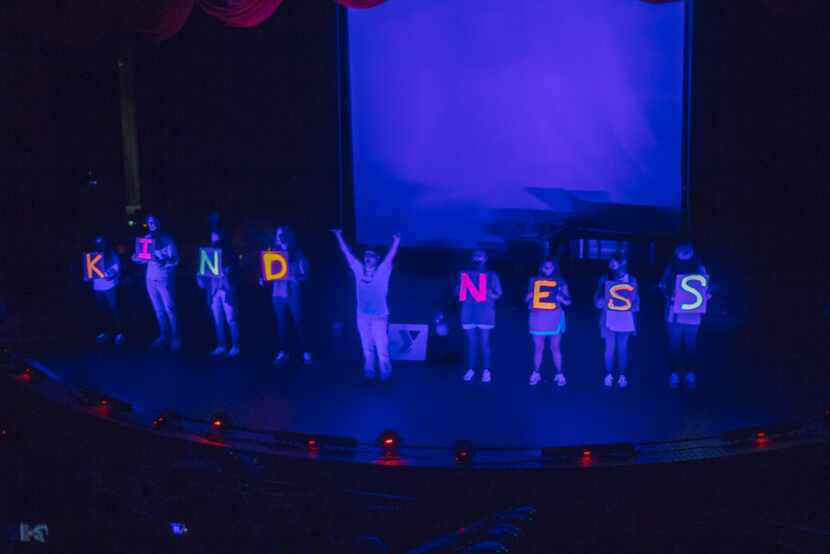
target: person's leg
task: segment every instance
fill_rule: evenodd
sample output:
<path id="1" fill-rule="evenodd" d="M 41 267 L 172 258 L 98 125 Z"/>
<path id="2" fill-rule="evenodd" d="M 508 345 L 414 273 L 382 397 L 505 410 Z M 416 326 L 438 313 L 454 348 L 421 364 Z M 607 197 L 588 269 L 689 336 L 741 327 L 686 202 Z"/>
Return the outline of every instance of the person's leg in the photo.
<path id="1" fill-rule="evenodd" d="M 159 288 L 159 281 L 151 280 L 147 280 L 146 283 L 148 295 L 156 316 L 160 334 L 159 338 L 154 342 L 154 346 L 158 346 L 170 340 L 170 331 L 164 305 Z"/>
<path id="2" fill-rule="evenodd" d="M 106 298 L 108 307 L 111 317 L 111 323 L 113 332 L 115 333 L 117 337 L 121 336 L 124 332 L 122 319 L 120 311 L 120 306 L 118 302 L 118 287 L 116 286 L 106 291 Z"/>
<path id="3" fill-rule="evenodd" d="M 380 371 L 381 380 L 387 380 L 391 374 L 391 364 L 388 346 L 388 317 L 376 317 L 372 318 L 371 325 L 373 340 L 377 354 Z"/>
<path id="4" fill-rule="evenodd" d="M 543 335 L 531 335 L 534 347 L 533 360 L 533 366 L 534 372 L 539 372 L 543 360 L 545 336 Z"/>
<path id="5" fill-rule="evenodd" d="M 607 376 L 608 375 L 612 374 L 614 369 L 615 354 L 616 348 L 616 333 L 606 329 L 604 333 L 604 340 L 605 344 L 604 355 L 604 364 Z"/>
<path id="6" fill-rule="evenodd" d="M 282 298 L 276 297 L 272 297 L 272 303 L 275 315 L 277 327 L 277 331 L 276 335 L 277 339 L 277 344 L 278 358 L 281 354 L 285 357 L 286 342 L 288 319 L 288 313 L 289 309 L 287 303 Z"/>
<path id="7" fill-rule="evenodd" d="M 295 293 L 290 300 L 289 305 L 299 348 L 303 352 L 304 362 L 309 363 L 311 359 L 306 342 L 302 312 L 301 294 Z"/>
<path id="8" fill-rule="evenodd" d="M 464 330 L 466 338 L 467 352 L 467 361 L 468 369 L 474 371 L 476 370 L 478 350 L 477 330 L 474 328 Z"/>
<path id="9" fill-rule="evenodd" d="M 364 358 L 364 376 L 368 378 L 374 378 L 376 373 L 375 366 L 375 358 L 373 338 L 371 326 L 371 317 L 366 315 L 358 314 L 357 321 L 358 331 L 360 336 L 362 349 Z"/>
<path id="10" fill-rule="evenodd" d="M 616 340 L 617 362 L 618 371 L 621 375 L 625 375 L 628 362 L 628 355 L 627 346 L 630 335 L 629 333 L 618 333 Z"/>
<path id="11" fill-rule="evenodd" d="M 678 372 L 682 364 L 681 358 L 682 338 L 682 329 L 683 325 L 675 323 L 668 323 L 667 328 L 669 343 L 669 358 L 672 372 Z"/>
<path id="12" fill-rule="evenodd" d="M 171 344 L 174 349 L 179 347 L 181 339 L 177 322 L 177 314 L 175 300 L 175 289 L 173 280 L 171 278 L 165 281 L 160 282 L 162 286 L 159 289 L 164 308 L 170 326 Z"/>
<path id="13" fill-rule="evenodd" d="M 563 362 L 562 359 L 561 344 L 562 334 L 561 333 L 550 336 L 550 348 L 556 373 L 558 374 L 562 373 Z"/>
<path id="14" fill-rule="evenodd" d="M 222 305 L 226 322 L 230 331 L 231 339 L 231 351 L 238 351 L 239 347 L 239 329 L 236 311 L 236 305 L 228 301 L 227 296 L 224 296 Z"/>
<path id="15" fill-rule="evenodd" d="M 224 301 L 224 291 L 217 291 L 214 295 L 211 301 L 211 311 L 215 330 L 217 349 L 213 352 L 218 353 L 225 351 L 227 347 L 225 331 L 225 317 L 223 305 Z"/>
<path id="16" fill-rule="evenodd" d="M 97 342 L 102 342 L 106 340 L 108 332 L 108 326 L 111 326 L 110 320 L 110 316 L 105 295 L 105 291 L 100 291 L 94 290 L 93 295 L 95 300 L 97 315 L 101 323 L 99 325 L 99 332 L 96 338 Z"/>
<path id="17" fill-rule="evenodd" d="M 480 328 L 480 333 L 481 346 L 482 360 L 482 368 L 485 370 L 489 370 L 491 366 L 491 358 L 490 339 L 491 329 Z"/>
<path id="18" fill-rule="evenodd" d="M 699 325 L 682 325 L 682 332 L 683 342 L 685 346 L 686 362 L 686 370 L 693 372 L 698 369 L 697 364 L 697 337 L 699 329 Z"/>

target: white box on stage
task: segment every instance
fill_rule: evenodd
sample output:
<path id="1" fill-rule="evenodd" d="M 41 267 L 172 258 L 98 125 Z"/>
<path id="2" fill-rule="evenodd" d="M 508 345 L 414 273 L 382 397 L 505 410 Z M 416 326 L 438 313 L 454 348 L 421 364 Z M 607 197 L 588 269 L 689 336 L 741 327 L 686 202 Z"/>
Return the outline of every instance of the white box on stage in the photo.
<path id="1" fill-rule="evenodd" d="M 390 324 L 388 332 L 389 336 L 389 349 L 391 359 L 396 360 L 423 361 L 426 359 L 429 330 L 429 326 L 425 324 Z"/>

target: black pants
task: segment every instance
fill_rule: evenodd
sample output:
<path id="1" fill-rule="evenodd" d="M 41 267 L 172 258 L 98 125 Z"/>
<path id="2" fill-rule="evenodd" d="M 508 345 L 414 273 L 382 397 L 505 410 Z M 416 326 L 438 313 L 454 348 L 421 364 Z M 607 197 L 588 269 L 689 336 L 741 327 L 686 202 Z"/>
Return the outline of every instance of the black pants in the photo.
<path id="1" fill-rule="evenodd" d="M 121 318 L 117 300 L 117 287 L 113 287 L 104 291 L 97 290 L 93 291 L 97 306 L 104 325 L 101 329 L 112 334 L 122 333 L 123 331 Z"/>
<path id="2" fill-rule="evenodd" d="M 697 368 L 697 334 L 699 329 L 699 325 L 694 325 L 674 323 L 667 323 L 669 342 L 670 364 L 673 371 L 677 372 L 684 368 L 689 371 L 695 371 Z"/>
<path id="3" fill-rule="evenodd" d="M 277 347 L 278 351 L 282 351 L 286 350 L 288 342 L 289 314 L 294 326 L 294 330 L 297 338 L 298 345 L 301 350 L 306 351 L 302 321 L 302 310 L 300 296 L 297 294 L 286 297 L 272 297 L 272 302 L 277 322 Z"/>

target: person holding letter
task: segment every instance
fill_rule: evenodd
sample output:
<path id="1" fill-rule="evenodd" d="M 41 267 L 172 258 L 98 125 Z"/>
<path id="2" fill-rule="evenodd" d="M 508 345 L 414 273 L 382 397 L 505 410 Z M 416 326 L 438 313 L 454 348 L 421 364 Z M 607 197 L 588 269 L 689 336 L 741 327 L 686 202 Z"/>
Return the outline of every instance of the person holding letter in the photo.
<path id="1" fill-rule="evenodd" d="M 388 320 L 389 312 L 387 304 L 388 286 L 392 270 L 392 264 L 398 251 L 401 239 L 399 234 L 393 235 L 392 245 L 382 261 L 374 250 L 365 250 L 362 263 L 354 256 L 343 238 L 342 229 L 334 229 L 333 232 L 344 255 L 355 277 L 357 302 L 357 325 L 361 341 L 364 358 L 364 377 L 370 381 L 376 377 L 375 358 L 379 366 L 381 380 L 385 382 L 391 377 L 391 365 L 388 344 Z"/>
<path id="2" fill-rule="evenodd" d="M 88 252 L 84 254 L 84 280 L 91 282 L 93 293 L 100 316 L 105 325 L 95 339 L 99 343 L 106 342 L 110 336 L 114 336 L 114 344 L 119 345 L 124 343 L 125 339 L 117 296 L 117 290 L 119 282 L 120 266 L 119 255 L 111 248 L 104 235 L 97 235 L 94 241 L 94 252 Z"/>
<path id="3" fill-rule="evenodd" d="M 215 357 L 227 355 L 228 359 L 239 356 L 239 331 L 237 317 L 237 260 L 233 253 L 226 243 L 223 231 L 216 229 L 211 232 L 211 242 L 210 247 L 200 249 L 199 258 L 199 269 L 196 276 L 198 286 L 206 292 L 207 304 L 211 311 L 215 328 L 217 345 L 210 355 Z M 229 328 L 231 339 L 231 349 L 227 348 L 225 325 Z"/>
<path id="4" fill-rule="evenodd" d="M 463 378 L 465 382 L 469 382 L 474 378 L 479 350 L 481 351 L 482 365 L 482 383 L 490 383 L 492 377 L 490 369 L 491 364 L 490 333 L 496 324 L 495 303 L 503 294 L 498 274 L 487 269 L 487 254 L 482 250 L 476 250 L 472 256 L 472 268 L 460 273 L 460 281 L 457 287 L 458 298 L 461 303 L 461 324 L 467 338 L 467 355 L 468 369 Z"/>
<path id="5" fill-rule="evenodd" d="M 670 379 L 670 387 L 677 388 L 680 382 L 679 372 L 685 367 L 686 371 L 685 380 L 688 387 L 693 389 L 696 385 L 697 355 L 697 335 L 707 303 L 711 296 L 708 272 L 695 254 L 693 246 L 688 243 L 681 243 L 675 248 L 674 259 L 664 272 L 659 285 L 661 291 L 666 299 L 666 318 L 671 370 Z"/>
<path id="6" fill-rule="evenodd" d="M 277 323 L 277 353 L 273 361 L 274 366 L 284 364 L 289 360 L 288 349 L 289 314 L 299 346 L 303 353 L 303 363 L 309 366 L 313 361 L 305 341 L 302 314 L 302 284 L 308 279 L 310 265 L 303 252 L 298 246 L 293 230 L 287 226 L 280 226 L 275 229 L 274 240 L 275 251 L 263 253 L 263 275 L 260 280 L 260 286 L 272 281 L 272 303 Z"/>
<path id="7" fill-rule="evenodd" d="M 604 361 L 606 375 L 604 381 L 605 387 L 613 387 L 614 381 L 615 357 L 618 376 L 616 383 L 621 388 L 627 387 L 628 339 L 636 333 L 636 320 L 635 315 L 639 310 L 640 304 L 637 279 L 628 273 L 627 260 L 623 254 L 613 254 L 609 261 L 608 272 L 600 277 L 594 297 L 595 306 L 600 310 L 600 335 L 605 342 Z"/>
<path id="8" fill-rule="evenodd" d="M 550 258 L 541 262 L 538 275 L 531 278 L 525 300 L 529 307 L 529 330 L 534 344 L 533 369 L 529 381 L 530 386 L 536 386 L 542 379 L 540 369 L 543 359 L 546 339 L 549 339 L 550 349 L 556 371 L 554 381 L 560 387 L 565 385 L 567 381 L 562 371 L 561 339 L 566 329 L 564 307 L 572 304 L 567 284 L 559 272 L 556 262 Z"/>
<path id="9" fill-rule="evenodd" d="M 174 292 L 174 271 L 180 261 L 175 243 L 169 234 L 162 232 L 159 219 L 153 215 L 148 215 L 146 219 L 148 234 L 136 240 L 136 251 L 132 257 L 133 262 L 147 265 L 146 272 L 146 288 L 157 319 L 160 335 L 152 344 L 153 349 L 168 346 L 173 350 L 178 350 L 182 347 L 178 328 Z"/>

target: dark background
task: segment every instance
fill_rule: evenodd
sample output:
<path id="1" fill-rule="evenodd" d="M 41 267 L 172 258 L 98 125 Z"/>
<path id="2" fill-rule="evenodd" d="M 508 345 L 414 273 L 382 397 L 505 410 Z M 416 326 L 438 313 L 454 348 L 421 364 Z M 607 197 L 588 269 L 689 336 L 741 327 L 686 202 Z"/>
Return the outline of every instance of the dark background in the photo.
<path id="1" fill-rule="evenodd" d="M 0 105 L 3 134 L 0 167 L 4 232 L 0 291 L 16 313 L 30 314 L 44 301 L 51 305 L 67 301 L 61 284 L 77 271 L 77 252 L 96 229 L 126 229 L 117 62 L 124 41 L 135 41 L 138 137 L 144 207 L 157 212 L 183 243 L 204 237 L 207 210 L 218 207 L 230 226 L 250 222 L 298 224 L 312 251 L 325 229 L 339 223 L 336 6 L 332 1 L 286 1 L 268 21 L 254 29 L 231 29 L 195 10 L 182 32 L 166 42 L 152 43 L 133 36 L 98 33 L 79 36 L 40 29 L 29 19 L 24 26 L 6 11 L 0 47 L 0 70 L 4 76 Z M 810 329 L 827 303 L 825 227 L 828 177 L 826 55 L 830 40 L 824 24 L 826 11 L 818 2 L 696 0 L 692 97 L 692 156 L 691 197 L 693 234 L 706 258 L 763 297 L 750 302 L 767 307 L 763 323 L 770 333 Z M 99 180 L 95 191 L 86 184 L 90 168 Z"/>

